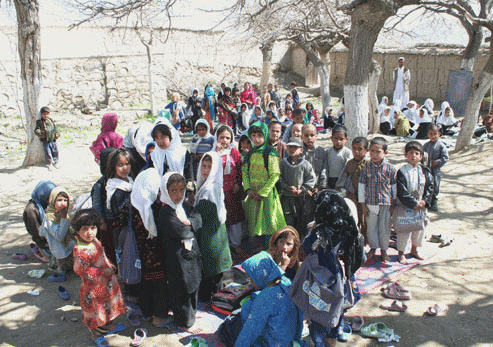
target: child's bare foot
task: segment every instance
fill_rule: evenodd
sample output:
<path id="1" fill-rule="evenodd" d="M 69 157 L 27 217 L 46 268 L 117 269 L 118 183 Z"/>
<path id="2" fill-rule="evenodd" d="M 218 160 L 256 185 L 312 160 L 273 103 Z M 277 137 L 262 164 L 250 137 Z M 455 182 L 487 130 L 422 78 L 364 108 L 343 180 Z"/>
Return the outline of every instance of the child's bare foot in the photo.
<path id="1" fill-rule="evenodd" d="M 386 252 L 387 251 L 381 251 L 381 260 L 383 264 L 385 264 L 390 261 L 390 259 Z"/>
<path id="2" fill-rule="evenodd" d="M 399 251 L 398 255 L 398 259 L 399 263 L 403 264 L 407 264 L 407 260 L 406 257 L 405 257 L 403 252 Z"/>
<path id="3" fill-rule="evenodd" d="M 370 249 L 370 251 L 366 254 L 367 260 L 367 262 L 374 258 L 375 256 L 375 249 Z"/>
<path id="4" fill-rule="evenodd" d="M 416 250 L 415 252 L 411 252 L 410 255 L 416 259 L 420 260 L 424 260 L 424 259 L 421 255 L 420 256 Z"/>

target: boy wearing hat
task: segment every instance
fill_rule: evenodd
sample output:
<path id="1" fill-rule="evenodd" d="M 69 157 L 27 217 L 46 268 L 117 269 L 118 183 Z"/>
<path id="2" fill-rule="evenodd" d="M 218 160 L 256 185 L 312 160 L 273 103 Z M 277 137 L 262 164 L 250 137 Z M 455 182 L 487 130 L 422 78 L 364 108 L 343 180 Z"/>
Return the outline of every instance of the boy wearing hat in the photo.
<path id="1" fill-rule="evenodd" d="M 306 233 L 305 202 L 305 194 L 314 188 L 316 181 L 316 177 L 312 165 L 306 159 L 302 158 L 304 148 L 302 140 L 297 137 L 291 137 L 287 144 L 287 156 L 281 160 L 280 164 L 281 172 L 280 180 L 281 186 L 281 202 L 283 209 L 286 223 L 296 228 L 302 238 Z"/>

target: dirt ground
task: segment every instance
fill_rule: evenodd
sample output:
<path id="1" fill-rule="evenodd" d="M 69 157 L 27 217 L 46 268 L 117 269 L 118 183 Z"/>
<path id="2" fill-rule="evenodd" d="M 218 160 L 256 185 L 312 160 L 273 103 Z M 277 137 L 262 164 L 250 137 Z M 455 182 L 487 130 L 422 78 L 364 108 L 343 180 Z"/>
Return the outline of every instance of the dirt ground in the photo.
<path id="1" fill-rule="evenodd" d="M 493 199 L 492 190 L 493 174 L 492 143 L 483 142 L 462 153 L 452 153 L 450 161 L 444 166 L 440 198 L 440 212 L 431 214 L 431 223 L 427 234 L 441 234 L 455 239 L 450 246 L 439 249 L 438 254 L 425 263 L 399 276 L 398 282 L 412 290 L 412 299 L 406 303 L 409 308 L 405 313 L 387 312 L 378 307 L 390 301 L 382 297 L 378 288 L 364 296 L 357 306 L 349 311 L 347 316 L 362 315 L 367 323 L 384 322 L 401 337 L 400 342 L 381 343 L 354 334 L 346 344 L 338 342 L 338 346 L 435 346 L 466 347 L 493 346 L 493 288 L 491 284 L 493 280 Z M 22 212 L 38 180 L 48 179 L 69 189 L 73 196 L 90 191 L 91 185 L 101 176 L 88 147 L 99 133 L 99 120 L 94 116 L 92 122 L 74 117 L 61 119 L 54 115 L 63 132 L 59 142 L 61 165 L 59 170 L 52 171 L 40 166 L 20 168 L 25 147 L 18 144 L 25 136 L 19 127 L 0 130 L 0 251 L 0 346 L 91 346 L 88 331 L 81 323 L 78 289 L 81 281 L 74 273 L 70 274 L 64 284 L 73 297 L 70 301 L 62 301 L 57 294 L 58 284 L 49 282 L 46 277 L 34 280 L 26 275 L 27 271 L 47 267 L 30 256 L 27 261 L 12 260 L 11 255 L 17 252 L 29 253 L 28 246 L 30 239 L 22 220 Z M 179 338 L 167 330 L 145 326 L 149 331 L 149 337 L 141 346 L 181 346 Z M 107 338 L 111 346 L 129 346 L 133 329 L 128 328 L 123 333 Z M 393 142 L 390 146 L 389 158 L 395 165 L 403 162 L 403 142 Z M 448 306 L 448 311 L 441 316 L 431 317 L 423 315 L 427 308 L 434 303 Z M 118 131 L 123 134 L 130 123 L 119 125 Z M 40 296 L 31 296 L 27 291 L 40 290 Z M 326 135 L 322 142 L 327 143 Z M 74 125 L 80 125 L 75 131 Z"/>

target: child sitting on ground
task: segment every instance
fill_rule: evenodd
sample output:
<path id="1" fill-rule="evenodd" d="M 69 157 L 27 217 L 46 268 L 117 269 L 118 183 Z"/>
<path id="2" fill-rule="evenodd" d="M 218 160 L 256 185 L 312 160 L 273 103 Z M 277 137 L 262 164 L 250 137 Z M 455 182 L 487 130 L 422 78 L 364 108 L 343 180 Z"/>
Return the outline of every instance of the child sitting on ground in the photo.
<path id="1" fill-rule="evenodd" d="M 73 260 L 72 253 L 75 242 L 69 232 L 70 224 L 68 217 L 68 211 L 70 202 L 70 198 L 67 189 L 60 187 L 56 187 L 51 190 L 49 198 L 49 204 L 44 216 L 43 222 L 40 229 L 40 236 L 46 238 L 49 246 L 50 251 L 55 258 L 57 267 L 54 275 L 49 277 L 49 280 L 55 282 L 65 281 L 65 275 L 66 271 L 71 271 L 73 267 Z"/>
<path id="2" fill-rule="evenodd" d="M 269 243 L 269 247 L 268 251 L 278 266 L 285 272 L 285 276 L 291 280 L 293 280 L 300 265 L 300 260 L 299 255 L 301 243 L 299 235 L 295 228 L 291 226 L 287 226 L 275 232 L 271 238 Z"/>
<path id="3" fill-rule="evenodd" d="M 95 141 L 91 145 L 90 149 L 94 155 L 96 163 L 99 164 L 100 156 L 101 151 L 106 148 L 121 148 L 123 145 L 123 137 L 115 132 L 118 122 L 118 115 L 115 113 L 107 113 L 103 115 L 101 125 L 101 132 Z"/>
<path id="4" fill-rule="evenodd" d="M 370 143 L 370 161 L 363 169 L 360 176 L 358 191 L 358 200 L 364 213 L 367 218 L 367 231 L 369 244 L 371 249 L 367 256 L 370 261 L 375 255 L 376 249 L 380 247 L 382 263 L 386 263 L 389 259 L 387 252 L 390 239 L 391 215 L 396 197 L 396 170 L 394 166 L 388 162 L 386 158 L 387 153 L 387 141 L 381 137 L 374 137 Z"/>
<path id="5" fill-rule="evenodd" d="M 190 143 L 190 152 L 192 156 L 193 160 L 193 166 L 194 180 L 197 176 L 198 165 L 204 153 L 208 152 L 213 148 L 214 138 L 211 134 L 210 131 L 208 122 L 204 119 L 199 119 L 195 125 L 195 134 L 192 139 Z"/>
<path id="6" fill-rule="evenodd" d="M 354 202 L 358 209 L 358 226 L 365 239 L 367 239 L 366 227 L 366 219 L 361 207 L 358 203 L 358 184 L 362 170 L 371 161 L 365 157 L 368 150 L 369 144 L 368 140 L 364 137 L 357 137 L 352 142 L 352 150 L 353 158 L 348 161 L 345 166 L 342 174 L 336 184 L 336 189 L 346 189 L 347 194 L 347 198 Z"/>
<path id="7" fill-rule="evenodd" d="M 302 157 L 303 149 L 303 143 L 300 138 L 292 137 L 287 144 L 287 157 L 282 159 L 280 163 L 281 171 L 280 181 L 282 189 L 281 192 L 281 202 L 283 209 L 286 223 L 299 230 L 303 237 L 306 232 L 305 201 L 305 194 L 314 188 L 316 181 L 315 173 L 310 163 Z"/>
<path id="8" fill-rule="evenodd" d="M 348 139 L 347 134 L 347 130 L 345 126 L 341 125 L 337 125 L 337 126 L 333 128 L 332 133 L 331 139 L 333 146 L 328 151 L 328 157 L 327 164 L 328 162 L 327 175 L 327 188 L 334 189 L 338 179 L 342 172 L 347 162 L 351 157 L 351 152 L 345 145 Z"/>
<path id="9" fill-rule="evenodd" d="M 107 258 L 102 245 L 96 237 L 101 221 L 95 210 L 91 209 L 83 209 L 76 213 L 72 221 L 72 226 L 76 233 L 77 241 L 74 248 L 74 272 L 81 276 L 80 297 L 80 303 L 82 311 L 82 323 L 90 330 L 93 342 L 98 346 L 109 346 L 104 335 L 116 333 L 125 329 L 120 323 L 114 324 L 114 320 L 120 315 L 126 312 L 126 309 L 115 272 L 116 268 Z"/>
<path id="10" fill-rule="evenodd" d="M 448 160 L 449 158 L 447 149 L 444 143 L 439 139 L 441 135 L 439 127 L 433 124 L 428 128 L 428 134 L 429 142 L 425 143 L 423 149 L 428 155 L 428 163 L 425 165 L 430 169 L 433 176 L 433 192 L 429 208 L 432 211 L 438 211 L 438 197 L 441 179 L 441 169 Z"/>
<path id="11" fill-rule="evenodd" d="M 453 127 L 457 125 L 458 123 L 454 116 L 454 112 L 450 105 L 447 101 L 443 101 L 441 106 L 441 110 L 437 118 L 436 123 L 440 128 L 441 134 L 451 136 L 455 135 L 457 132 L 451 129 Z"/>
<path id="12" fill-rule="evenodd" d="M 280 176 L 279 156 L 276 151 L 267 145 L 268 135 L 268 129 L 266 124 L 261 122 L 255 122 L 249 129 L 249 136 L 254 146 L 245 156 L 242 171 L 243 183 L 244 189 L 247 194 L 244 204 L 247 219 L 249 234 L 252 236 L 259 236 L 264 238 L 264 243 L 266 249 L 268 245 L 268 238 L 277 230 L 286 225 L 278 193 L 275 185 Z"/>
<path id="13" fill-rule="evenodd" d="M 223 272 L 229 269 L 232 264 L 232 260 L 228 243 L 228 235 L 226 229 L 227 210 L 224 203 L 222 159 L 217 152 L 209 152 L 203 156 L 200 162 L 197 183 L 197 189 L 194 206 L 196 212 L 200 214 L 202 222 L 200 228 L 194 232 L 197 236 L 201 257 L 203 275 L 199 291 L 199 297 L 201 301 L 206 302 L 210 301 L 212 295 L 218 291 L 218 286 L 223 276 Z M 241 229 L 240 227 L 239 237 L 241 243 Z"/>
<path id="14" fill-rule="evenodd" d="M 423 260 L 423 257 L 418 254 L 417 248 L 422 246 L 422 242 L 424 235 L 426 226 L 429 220 L 426 211 L 426 207 L 430 205 L 433 189 L 433 178 L 430 171 L 427 167 L 420 165 L 423 158 L 423 147 L 418 141 L 411 141 L 406 144 L 405 149 L 405 156 L 407 163 L 398 170 L 396 179 L 398 204 L 394 213 L 394 228 L 397 235 L 398 262 L 405 264 L 406 260 L 404 254 L 405 248 L 411 236 L 412 245 L 410 255 L 419 260 Z M 412 209 L 415 215 L 420 214 L 423 219 L 422 229 L 411 232 L 405 229 L 400 230 L 396 219 L 405 215 L 407 209 Z"/>
<path id="15" fill-rule="evenodd" d="M 57 130 L 54 121 L 49 117 L 50 113 L 50 109 L 44 105 L 40 111 L 41 118 L 38 120 L 36 120 L 36 126 L 34 132 L 40 139 L 43 145 L 44 152 L 46 165 L 50 171 L 54 168 L 52 167 L 59 168 L 59 153 L 56 141 L 60 135 Z"/>

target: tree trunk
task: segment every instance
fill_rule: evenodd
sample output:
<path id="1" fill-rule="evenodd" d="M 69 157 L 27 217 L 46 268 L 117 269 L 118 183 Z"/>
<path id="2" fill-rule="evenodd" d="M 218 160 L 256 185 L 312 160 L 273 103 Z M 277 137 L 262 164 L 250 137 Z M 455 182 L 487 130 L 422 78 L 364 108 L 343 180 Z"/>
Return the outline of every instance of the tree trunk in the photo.
<path id="1" fill-rule="evenodd" d="M 330 84 L 330 61 L 327 59 L 330 59 L 328 53 L 320 53 L 320 57 L 321 63 L 318 67 L 319 67 L 320 82 L 320 92 L 322 104 L 322 114 L 324 113 L 326 108 L 331 105 Z"/>
<path id="2" fill-rule="evenodd" d="M 378 109 L 378 105 L 379 105 L 377 93 L 379 79 L 382 70 L 380 65 L 374 58 L 372 61 L 372 67 L 369 80 L 369 96 L 370 118 L 370 124 L 369 128 L 371 133 L 378 133 L 380 120 L 379 121 Z"/>
<path id="3" fill-rule="evenodd" d="M 37 0 L 14 0 L 17 17 L 18 31 L 18 48 L 21 66 L 21 76 L 23 91 L 24 115 L 26 119 L 27 146 L 26 153 L 22 166 L 27 166 L 42 163 L 44 162 L 44 154 L 42 145 L 38 137 L 34 135 L 35 122 L 38 115 L 39 104 L 39 98 L 41 87 L 41 50 L 40 33 L 39 10 L 39 4 Z"/>
<path id="4" fill-rule="evenodd" d="M 484 67 L 481 73 L 479 81 L 474 87 L 472 93 L 467 102 L 465 110 L 465 114 L 460 132 L 457 140 L 455 149 L 458 151 L 463 149 L 468 146 L 472 138 L 477 120 L 482 100 L 493 84 L 493 43 L 490 41 L 490 53 L 489 58 Z"/>
<path id="5" fill-rule="evenodd" d="M 261 87 L 268 84 L 270 79 L 271 71 L 272 53 L 275 41 L 271 40 L 269 40 L 269 41 L 261 46 L 260 49 L 262 53 L 263 60 L 262 67 L 262 73 L 261 77 L 260 86 Z"/>
<path id="6" fill-rule="evenodd" d="M 152 48 L 150 44 L 145 44 L 148 61 L 148 77 L 150 101 L 150 111 L 152 115 L 156 115 L 156 108 L 154 95 L 153 78 L 153 72 L 154 74 L 152 55 Z"/>
<path id="7" fill-rule="evenodd" d="M 349 137 L 354 138 L 358 136 L 366 136 L 368 129 L 369 107 L 369 82 L 372 65 L 372 55 L 375 42 L 385 22 L 398 9 L 387 6 L 385 2 L 378 1 L 362 2 L 351 11 L 351 28 L 348 61 L 344 83 L 345 117 Z"/>
<path id="8" fill-rule="evenodd" d="M 472 29 L 468 32 L 469 38 L 468 45 L 464 51 L 462 56 L 460 69 L 462 70 L 473 71 L 475 61 L 475 57 L 476 57 L 482 43 L 483 37 L 482 27 L 477 24 L 473 24 Z"/>

